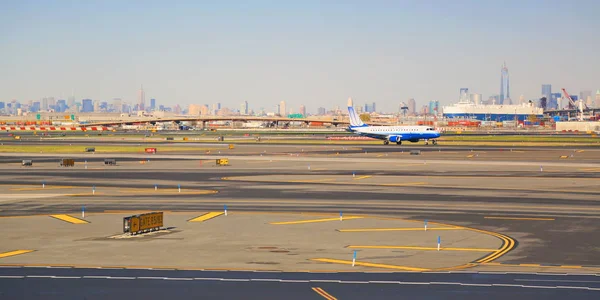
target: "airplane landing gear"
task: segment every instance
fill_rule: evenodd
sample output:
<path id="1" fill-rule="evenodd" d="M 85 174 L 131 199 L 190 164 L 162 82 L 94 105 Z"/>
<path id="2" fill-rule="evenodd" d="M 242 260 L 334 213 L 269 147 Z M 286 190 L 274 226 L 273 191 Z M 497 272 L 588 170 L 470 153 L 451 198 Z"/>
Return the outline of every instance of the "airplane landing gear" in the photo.
<path id="1" fill-rule="evenodd" d="M 402 145 L 400 144 L 403 142 L 399 141 L 395 143 L 398 145 Z"/>
<path id="2" fill-rule="evenodd" d="M 384 140 L 383 143 L 384 145 L 388 145 L 389 143 L 389 141 L 388 140 Z"/>
<path id="3" fill-rule="evenodd" d="M 425 145 L 429 145 L 429 141 L 427 140 L 425 140 Z"/>
<path id="4" fill-rule="evenodd" d="M 433 145 L 437 145 L 437 140 L 432 140 Z"/>

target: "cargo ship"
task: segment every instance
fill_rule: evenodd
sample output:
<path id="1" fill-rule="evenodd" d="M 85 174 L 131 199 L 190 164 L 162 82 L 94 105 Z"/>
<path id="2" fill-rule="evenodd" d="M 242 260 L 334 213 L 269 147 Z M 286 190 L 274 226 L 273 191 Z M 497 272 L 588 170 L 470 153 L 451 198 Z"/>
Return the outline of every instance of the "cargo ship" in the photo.
<path id="1" fill-rule="evenodd" d="M 539 119 L 543 117 L 543 109 L 535 106 L 531 103 L 527 103 L 515 105 L 498 105 L 494 104 L 488 105 L 476 104 L 469 101 L 461 101 L 452 105 L 443 107 L 442 110 L 443 117 L 449 119 L 464 119 L 484 121 L 493 121 L 497 122 L 510 121 L 517 121 L 520 123 L 534 119 Z"/>

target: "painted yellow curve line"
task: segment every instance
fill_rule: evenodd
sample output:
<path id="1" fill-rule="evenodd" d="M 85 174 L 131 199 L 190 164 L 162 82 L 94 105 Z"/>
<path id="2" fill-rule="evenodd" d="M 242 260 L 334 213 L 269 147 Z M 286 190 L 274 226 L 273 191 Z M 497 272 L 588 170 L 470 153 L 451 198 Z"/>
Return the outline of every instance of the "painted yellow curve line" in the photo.
<path id="1" fill-rule="evenodd" d="M 416 227 L 414 228 L 376 228 L 354 229 L 338 229 L 339 232 L 375 232 L 396 231 L 425 231 L 424 227 Z M 447 227 L 435 227 L 433 228 L 427 228 L 427 231 L 432 230 L 463 230 L 463 228 Z"/>
<path id="2" fill-rule="evenodd" d="M 278 222 L 274 222 L 268 224 L 275 225 L 284 225 L 301 224 L 310 223 L 325 222 L 336 221 L 340 221 L 340 218 L 328 218 L 324 219 L 318 219 L 306 220 L 294 221 Z M 347 217 L 343 217 L 342 221 L 343 220 L 361 219 L 365 217 L 359 216 L 349 216 Z"/>
<path id="3" fill-rule="evenodd" d="M 432 247 L 410 246 L 387 246 L 369 245 L 365 245 L 359 246 L 351 245 L 347 248 L 358 249 L 395 249 L 414 250 L 437 251 L 437 247 Z M 464 251 L 487 252 L 495 252 L 499 249 L 475 248 L 464 248 L 444 247 L 440 247 L 440 251 Z"/>

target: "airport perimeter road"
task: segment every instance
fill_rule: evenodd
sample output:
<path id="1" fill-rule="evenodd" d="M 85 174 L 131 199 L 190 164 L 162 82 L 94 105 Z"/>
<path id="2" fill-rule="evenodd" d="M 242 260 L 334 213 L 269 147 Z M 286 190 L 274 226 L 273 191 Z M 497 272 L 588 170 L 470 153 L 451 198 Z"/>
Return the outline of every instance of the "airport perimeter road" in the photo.
<path id="1" fill-rule="evenodd" d="M 0 298 L 13 299 L 127 299 L 131 298 L 140 299 L 188 298 L 209 299 L 368 299 L 505 299 L 509 297 L 513 299 L 595 299 L 600 297 L 600 279 L 593 275 L 556 275 L 484 273 L 439 273 L 435 274 L 419 273 L 307 273 L 190 271 L 167 270 L 40 268 L 0 268 Z"/>

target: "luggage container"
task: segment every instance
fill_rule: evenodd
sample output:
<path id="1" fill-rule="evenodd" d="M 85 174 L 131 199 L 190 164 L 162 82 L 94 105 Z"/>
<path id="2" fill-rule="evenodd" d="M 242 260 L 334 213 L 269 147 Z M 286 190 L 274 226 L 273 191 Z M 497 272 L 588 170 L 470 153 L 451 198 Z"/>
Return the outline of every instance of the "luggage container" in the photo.
<path id="1" fill-rule="evenodd" d="M 152 212 L 148 213 L 130 216 L 123 219 L 123 232 L 128 234 L 134 235 L 147 232 L 158 231 L 163 225 L 163 212 Z"/>
<path id="2" fill-rule="evenodd" d="M 220 159 L 216 159 L 216 165 L 219 166 L 228 166 L 229 164 L 228 159 L 226 158 L 222 158 Z"/>
<path id="3" fill-rule="evenodd" d="M 150 153 L 154 154 L 158 151 L 157 150 L 156 148 L 145 148 L 145 152 L 148 153 Z"/>
<path id="4" fill-rule="evenodd" d="M 61 159 L 59 162 L 60 166 L 65 167 L 74 167 L 75 162 L 74 159 Z"/>

